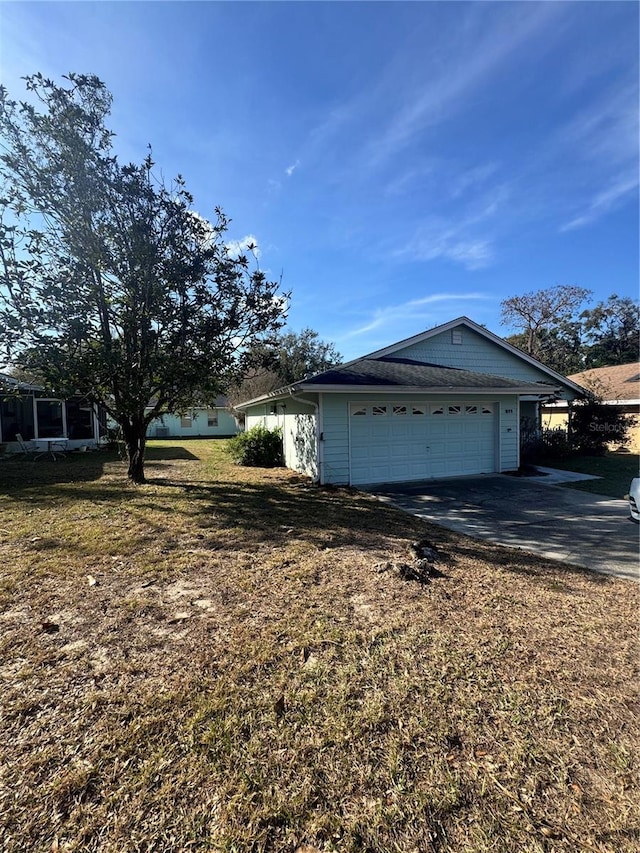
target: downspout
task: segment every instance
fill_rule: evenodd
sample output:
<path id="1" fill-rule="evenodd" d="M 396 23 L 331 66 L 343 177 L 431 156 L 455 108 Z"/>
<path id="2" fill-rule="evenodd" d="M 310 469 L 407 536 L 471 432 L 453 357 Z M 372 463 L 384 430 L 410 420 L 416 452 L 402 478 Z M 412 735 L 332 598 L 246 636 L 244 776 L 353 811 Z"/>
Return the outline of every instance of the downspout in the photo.
<path id="1" fill-rule="evenodd" d="M 292 389 L 289 389 L 289 395 L 291 399 L 303 405 L 313 406 L 315 413 L 315 426 L 316 440 L 317 462 L 317 472 L 314 482 L 318 483 L 322 483 L 323 458 L 322 435 L 320 429 L 319 404 L 311 400 L 303 400 L 302 398 L 295 396 Z"/>

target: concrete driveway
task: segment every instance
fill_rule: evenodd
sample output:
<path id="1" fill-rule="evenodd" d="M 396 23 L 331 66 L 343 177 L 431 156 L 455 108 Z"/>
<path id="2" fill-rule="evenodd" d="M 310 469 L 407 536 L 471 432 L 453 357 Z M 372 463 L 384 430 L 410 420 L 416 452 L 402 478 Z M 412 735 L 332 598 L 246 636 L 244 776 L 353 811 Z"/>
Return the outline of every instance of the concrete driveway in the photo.
<path id="1" fill-rule="evenodd" d="M 540 482 L 543 478 L 520 478 L 503 475 L 484 475 L 477 477 L 371 487 L 370 491 L 380 499 L 431 522 L 468 535 L 540 554 L 546 557 L 629 579 L 639 579 L 638 539 L 639 527 L 629 519 L 628 506 L 625 501 Z"/>

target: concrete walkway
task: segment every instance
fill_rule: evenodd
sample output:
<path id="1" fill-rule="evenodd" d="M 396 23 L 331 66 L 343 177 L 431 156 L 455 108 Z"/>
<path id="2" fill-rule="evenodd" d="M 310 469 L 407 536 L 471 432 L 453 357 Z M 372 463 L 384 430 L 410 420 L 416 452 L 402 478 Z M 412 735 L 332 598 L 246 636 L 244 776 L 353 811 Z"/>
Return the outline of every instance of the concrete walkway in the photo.
<path id="1" fill-rule="evenodd" d="M 502 475 L 483 475 L 478 477 L 370 487 L 370 491 L 382 500 L 422 518 L 458 532 L 504 545 L 537 553 L 551 559 L 585 567 L 595 571 L 629 579 L 640 579 L 639 564 L 639 526 L 630 520 L 627 502 L 563 487 L 545 481 L 546 477 L 521 478 Z"/>

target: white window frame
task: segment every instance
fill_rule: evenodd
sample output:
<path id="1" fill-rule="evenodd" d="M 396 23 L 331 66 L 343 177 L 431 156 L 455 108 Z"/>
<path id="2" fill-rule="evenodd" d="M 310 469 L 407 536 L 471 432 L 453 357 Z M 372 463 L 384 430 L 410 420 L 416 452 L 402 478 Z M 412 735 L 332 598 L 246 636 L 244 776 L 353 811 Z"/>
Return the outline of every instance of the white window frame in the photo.
<path id="1" fill-rule="evenodd" d="M 58 436 L 53 436 L 50 438 L 67 438 L 66 408 L 64 399 L 56 398 L 38 397 L 34 396 L 33 400 L 34 412 L 34 438 L 39 440 L 39 423 L 37 406 L 38 402 L 52 402 L 59 403 L 61 407 L 62 419 L 62 434 Z"/>

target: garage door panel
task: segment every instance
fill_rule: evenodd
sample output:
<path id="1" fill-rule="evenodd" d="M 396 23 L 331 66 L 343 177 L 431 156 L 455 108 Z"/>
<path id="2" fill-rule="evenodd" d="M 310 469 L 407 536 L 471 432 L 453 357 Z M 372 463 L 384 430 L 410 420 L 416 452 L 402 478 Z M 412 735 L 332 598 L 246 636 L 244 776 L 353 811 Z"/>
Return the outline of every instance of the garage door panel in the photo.
<path id="1" fill-rule="evenodd" d="M 489 472 L 495 470 L 494 406 L 490 403 L 429 404 L 422 402 L 403 404 L 374 403 L 352 404 L 351 411 L 359 410 L 367 413 L 350 416 L 351 483 L 388 482 Z"/>

